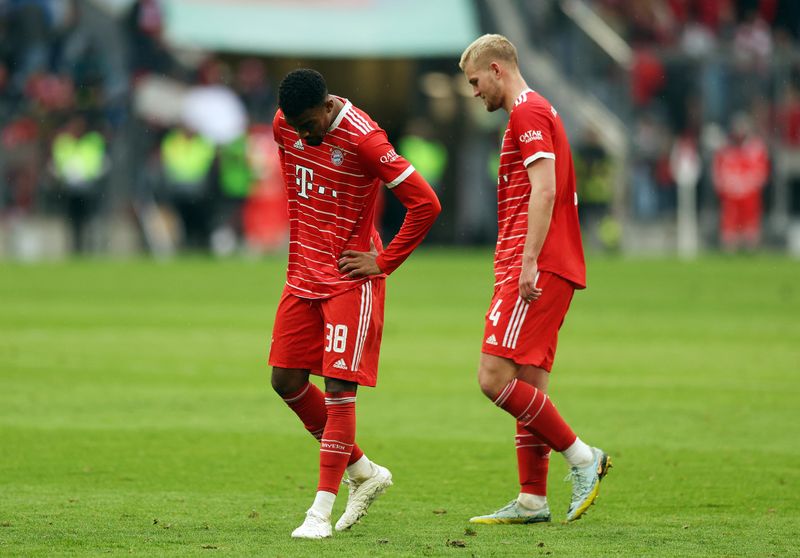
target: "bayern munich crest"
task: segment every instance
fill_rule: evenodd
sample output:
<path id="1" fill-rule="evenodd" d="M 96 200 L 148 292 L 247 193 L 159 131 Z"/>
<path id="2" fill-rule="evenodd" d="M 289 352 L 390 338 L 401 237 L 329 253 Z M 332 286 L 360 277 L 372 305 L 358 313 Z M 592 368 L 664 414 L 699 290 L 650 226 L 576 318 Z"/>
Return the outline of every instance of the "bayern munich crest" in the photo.
<path id="1" fill-rule="evenodd" d="M 344 154 L 342 150 L 338 148 L 333 148 L 331 151 L 331 160 L 333 164 L 337 166 L 341 166 L 344 161 Z"/>

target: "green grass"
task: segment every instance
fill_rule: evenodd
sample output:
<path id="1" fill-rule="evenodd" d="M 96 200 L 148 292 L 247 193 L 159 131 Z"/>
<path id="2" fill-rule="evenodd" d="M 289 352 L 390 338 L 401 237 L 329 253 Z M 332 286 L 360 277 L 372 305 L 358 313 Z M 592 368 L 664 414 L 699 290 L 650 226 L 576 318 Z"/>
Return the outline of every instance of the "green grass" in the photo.
<path id="1" fill-rule="evenodd" d="M 777 556 L 800 555 L 800 263 L 771 257 L 706 259 L 693 263 L 604 259 L 589 261 L 589 290 L 577 294 L 562 333 L 551 386 L 553 399 L 582 438 L 611 452 L 615 466 L 604 483 L 598 504 L 578 523 L 525 526 L 468 526 L 467 518 L 503 505 L 517 493 L 512 420 L 482 397 L 474 380 L 484 315 L 490 297 L 491 253 L 432 251 L 416 255 L 390 279 L 379 387 L 358 393 L 358 440 L 369 456 L 393 469 L 396 485 L 376 503 L 361 525 L 326 542 L 292 541 L 289 536 L 314 497 L 317 462 L 315 444 L 269 387 L 265 353 L 284 271 L 283 257 L 258 261 L 181 260 L 174 263 L 82 261 L 50 265 L 0 267 L 0 556 L 116 555 L 159 556 Z M 568 468 L 554 455 L 549 486 L 551 507 L 559 519 L 567 509 L 569 485 L 560 481 Z"/>

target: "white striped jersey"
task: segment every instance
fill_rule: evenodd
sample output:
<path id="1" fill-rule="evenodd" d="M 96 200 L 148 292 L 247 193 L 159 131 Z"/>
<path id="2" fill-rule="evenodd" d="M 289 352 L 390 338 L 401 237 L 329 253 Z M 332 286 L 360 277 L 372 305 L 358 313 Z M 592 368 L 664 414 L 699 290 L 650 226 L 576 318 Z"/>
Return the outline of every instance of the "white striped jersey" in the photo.
<path id="1" fill-rule="evenodd" d="M 287 283 L 289 290 L 296 296 L 313 299 L 328 298 L 362 285 L 367 278 L 352 279 L 339 272 L 337 262 L 344 250 L 369 251 L 371 241 L 380 253 L 384 247 L 374 225 L 377 189 L 384 183 L 390 189 L 407 179 L 414 171 L 414 167 L 398 154 L 388 140 L 386 134 L 369 116 L 346 99 L 338 98 L 345 104 L 328 129 L 321 146 L 311 146 L 303 142 L 285 120 L 282 111 L 278 110 L 273 122 L 275 139 L 282 151 L 284 180 L 287 191 L 290 222 L 290 238 Z"/>
<path id="2" fill-rule="evenodd" d="M 555 108 L 541 95 L 528 88 L 516 99 L 503 137 L 498 175 L 498 237 L 494 261 L 495 277 L 495 289 L 509 282 L 518 281 L 521 272 L 522 258 L 528 224 L 528 208 L 531 192 L 531 185 L 526 168 L 541 157 L 555 160 L 556 195 L 549 229 L 538 259 L 538 268 L 561 276 L 574 284 L 577 289 L 586 286 L 584 257 L 578 217 L 575 175 L 568 139 L 561 120 Z"/>

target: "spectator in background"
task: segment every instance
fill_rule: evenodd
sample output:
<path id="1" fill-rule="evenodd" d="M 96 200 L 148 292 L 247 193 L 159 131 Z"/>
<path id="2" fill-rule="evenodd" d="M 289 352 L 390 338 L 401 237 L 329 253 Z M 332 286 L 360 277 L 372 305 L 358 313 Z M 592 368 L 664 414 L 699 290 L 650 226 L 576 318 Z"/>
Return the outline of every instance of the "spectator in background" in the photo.
<path id="1" fill-rule="evenodd" d="M 172 61 L 162 40 L 163 24 L 163 15 L 158 0 L 137 0 L 124 17 L 123 29 L 127 36 L 127 43 L 137 47 L 129 49 L 128 55 L 130 68 L 133 74 L 134 79 L 140 75 L 151 72 L 168 73 L 171 69 Z"/>
<path id="2" fill-rule="evenodd" d="M 761 237 L 762 206 L 762 192 L 769 176 L 769 160 L 765 141 L 752 132 L 752 122 L 749 116 L 743 113 L 737 113 L 732 120 L 729 141 L 714 154 L 713 171 L 714 186 L 720 201 L 720 239 L 724 250 L 731 252 L 743 246 L 750 250 L 754 250 L 759 246 Z"/>
<path id="3" fill-rule="evenodd" d="M 652 112 L 645 112 L 637 119 L 634 135 L 631 166 L 631 175 L 634 213 L 639 219 L 646 220 L 658 217 L 664 209 L 662 205 L 664 201 L 663 190 L 665 178 L 662 163 L 668 155 L 671 138 L 670 133 L 664 122 L 664 118 Z"/>
<path id="4" fill-rule="evenodd" d="M 248 152 L 250 140 L 249 135 L 244 135 L 233 141 L 219 147 L 219 174 L 220 198 L 218 202 L 215 230 L 212 234 L 212 248 L 215 254 L 223 255 L 232 253 L 238 246 L 243 236 L 242 210 L 244 202 L 250 193 L 255 180 L 255 175 L 249 161 Z"/>
<path id="5" fill-rule="evenodd" d="M 789 147 L 796 148 L 800 147 L 800 90 L 795 80 L 791 80 L 788 84 L 784 92 L 782 101 L 777 108 L 777 121 L 780 131 L 780 140 L 782 145 Z"/>
<path id="6" fill-rule="evenodd" d="M 271 125 L 263 124 L 251 125 L 248 135 L 248 161 L 254 180 L 247 198 L 244 202 L 241 215 L 245 243 L 249 249 L 257 252 L 284 249 L 287 245 L 289 233 L 289 216 L 286 210 L 288 201 L 283 179 L 283 171 Z"/>
<path id="7" fill-rule="evenodd" d="M 612 159 L 604 148 L 596 131 L 589 128 L 574 150 L 574 160 L 579 206 L 579 217 L 581 225 L 589 241 L 603 248 L 616 248 L 619 240 L 615 232 L 617 228 L 610 214 L 610 208 L 613 195 L 614 167 Z"/>
<path id="8" fill-rule="evenodd" d="M 23 115 L 10 123 L 0 131 L 0 164 L 0 205 L 3 214 L 25 214 L 33 211 L 42 164 L 42 156 L 39 146 L 40 126 L 35 119 L 27 115 Z"/>
<path id="9" fill-rule="evenodd" d="M 215 150 L 213 145 L 201 135 L 193 133 L 186 128 L 178 127 L 167 133 L 161 142 L 161 160 L 164 189 L 175 210 L 180 217 L 183 225 L 185 245 L 190 248 L 207 249 L 210 238 L 212 211 L 213 207 L 212 184 L 212 168 L 215 157 Z"/>
<path id="10" fill-rule="evenodd" d="M 275 108 L 275 99 L 265 66 L 262 60 L 250 57 L 242 60 L 238 65 L 235 72 L 234 89 L 244 104 L 251 120 L 255 122 L 267 123 L 271 121 Z"/>
<path id="11" fill-rule="evenodd" d="M 446 147 L 436 139 L 430 125 L 424 119 L 417 119 L 411 121 L 407 127 L 405 135 L 398 142 L 398 147 L 400 152 L 429 182 L 434 189 L 438 191 L 441 186 L 441 181 L 447 166 L 448 158 Z"/>
<path id="12" fill-rule="evenodd" d="M 48 63 L 49 51 L 49 41 L 51 37 L 51 7 L 49 3 L 43 0 L 14 0 L 3 6 L 7 11 L 7 40 L 10 51 L 11 66 L 14 70 L 10 82 L 11 95 L 17 98 L 21 96 L 29 77 L 33 74 L 45 70 Z"/>
<path id="13" fill-rule="evenodd" d="M 83 252 L 87 249 L 86 227 L 97 211 L 104 186 L 103 182 L 109 167 L 105 137 L 94 127 L 90 126 L 87 116 L 81 113 L 75 113 L 68 121 L 62 132 L 55 137 L 52 146 L 52 159 L 51 168 L 60 189 L 60 196 L 65 202 L 67 216 L 72 230 L 73 244 L 77 252 Z"/>
<path id="14" fill-rule="evenodd" d="M 446 146 L 435 137 L 434 131 L 428 121 L 422 118 L 413 119 L 407 126 L 405 133 L 398 141 L 397 145 L 399 153 L 408 160 L 429 183 L 436 193 L 442 193 L 443 179 L 448 163 L 448 154 Z M 376 211 L 376 227 L 379 231 L 383 225 L 383 218 L 386 208 L 386 197 L 382 188 L 379 193 Z"/>

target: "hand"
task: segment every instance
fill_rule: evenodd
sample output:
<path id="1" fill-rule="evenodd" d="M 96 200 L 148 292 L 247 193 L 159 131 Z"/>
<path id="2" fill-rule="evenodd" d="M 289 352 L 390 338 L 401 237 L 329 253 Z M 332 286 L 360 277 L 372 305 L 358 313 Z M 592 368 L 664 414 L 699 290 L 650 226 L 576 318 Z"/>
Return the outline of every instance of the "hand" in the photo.
<path id="1" fill-rule="evenodd" d="M 539 276 L 538 266 L 536 263 L 525 264 L 523 261 L 522 269 L 519 281 L 519 289 L 520 297 L 527 302 L 531 302 L 536 300 L 542 295 L 542 289 L 535 286 Z"/>
<path id="2" fill-rule="evenodd" d="M 377 251 L 373 245 L 371 245 L 371 251 L 367 252 L 361 252 L 350 250 L 344 250 L 338 262 L 339 272 L 346 273 L 349 278 L 356 278 L 382 274 L 383 272 L 376 263 Z"/>

